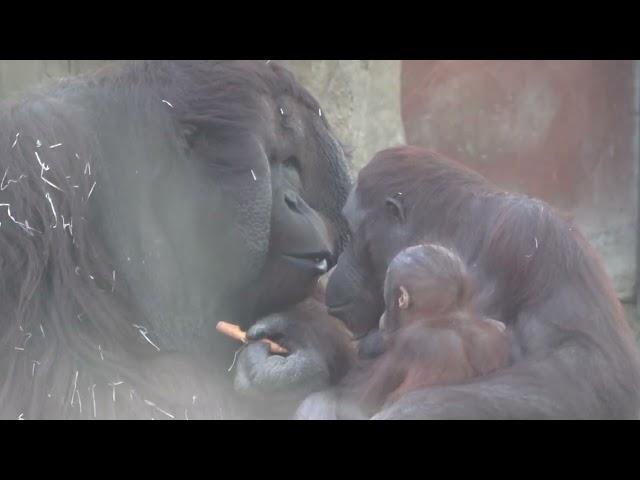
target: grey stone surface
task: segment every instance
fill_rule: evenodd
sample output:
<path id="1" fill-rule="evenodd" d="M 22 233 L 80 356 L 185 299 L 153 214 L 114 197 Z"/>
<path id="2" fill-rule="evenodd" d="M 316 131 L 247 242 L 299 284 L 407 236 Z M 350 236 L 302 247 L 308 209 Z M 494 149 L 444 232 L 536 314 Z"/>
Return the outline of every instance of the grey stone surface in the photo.
<path id="1" fill-rule="evenodd" d="M 296 76 L 317 98 L 340 140 L 352 149 L 354 172 L 366 163 L 377 150 L 404 143 L 404 132 L 400 115 L 400 82 L 401 62 L 396 60 L 386 61 L 356 60 L 296 60 L 280 62 L 292 69 Z M 101 60 L 38 60 L 10 61 L 0 61 L 0 98 L 19 93 L 32 85 L 48 78 L 87 72 L 98 68 L 108 62 Z"/>
<path id="2" fill-rule="evenodd" d="M 42 82 L 55 78 L 87 72 L 100 67 L 109 62 L 102 60 L 0 60 L 0 98 L 5 98 L 11 96 L 19 95 L 27 89 Z"/>
<path id="3" fill-rule="evenodd" d="M 310 91 L 317 98 L 336 134 L 352 150 L 354 171 L 356 172 L 379 150 L 406 142 L 400 112 L 400 61 L 342 60 L 297 60 L 283 62 Z"/>
<path id="4" fill-rule="evenodd" d="M 636 342 L 640 347 L 640 321 L 638 309 L 637 309 L 635 304 L 629 303 L 623 303 L 624 308 L 627 320 L 634 332 L 636 337 Z"/>
<path id="5" fill-rule="evenodd" d="M 70 73 L 74 75 L 82 73 L 86 73 L 99 68 L 109 62 L 102 60 L 71 60 L 69 69 Z"/>
<path id="6" fill-rule="evenodd" d="M 67 60 L 0 60 L 0 98 L 18 94 L 28 87 L 50 78 L 53 78 L 69 74 L 71 61 Z"/>

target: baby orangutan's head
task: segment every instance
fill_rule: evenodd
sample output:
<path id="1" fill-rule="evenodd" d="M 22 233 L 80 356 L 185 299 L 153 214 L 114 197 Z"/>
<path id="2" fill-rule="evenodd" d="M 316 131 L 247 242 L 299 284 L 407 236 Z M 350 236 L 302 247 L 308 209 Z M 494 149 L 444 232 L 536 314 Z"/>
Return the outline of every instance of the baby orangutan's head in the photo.
<path id="1" fill-rule="evenodd" d="M 417 320 L 432 319 L 436 321 L 453 312 L 465 309 L 469 302 L 469 281 L 465 264 L 455 252 L 441 245 L 435 244 L 424 244 L 406 248 L 396 255 L 388 267 L 385 280 L 384 293 L 386 309 L 380 321 L 380 330 L 393 331 Z"/>

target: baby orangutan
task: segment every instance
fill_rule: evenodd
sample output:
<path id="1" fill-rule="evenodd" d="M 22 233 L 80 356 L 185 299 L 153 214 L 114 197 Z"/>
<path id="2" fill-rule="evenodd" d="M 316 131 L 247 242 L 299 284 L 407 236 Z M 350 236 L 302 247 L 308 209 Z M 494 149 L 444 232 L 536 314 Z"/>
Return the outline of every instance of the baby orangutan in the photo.
<path id="1" fill-rule="evenodd" d="M 471 292 L 468 273 L 462 259 L 451 250 L 437 244 L 427 244 L 407 248 L 399 253 L 388 266 L 384 287 L 385 311 L 380 320 L 380 327 L 385 341 L 385 351 L 355 377 L 348 380 L 351 386 L 347 391 L 354 395 L 354 399 L 368 414 L 377 412 L 383 405 L 394 401 L 406 393 L 429 386 L 462 383 L 474 377 L 487 374 L 508 364 L 509 346 L 504 323 L 480 317 L 471 308 Z"/>

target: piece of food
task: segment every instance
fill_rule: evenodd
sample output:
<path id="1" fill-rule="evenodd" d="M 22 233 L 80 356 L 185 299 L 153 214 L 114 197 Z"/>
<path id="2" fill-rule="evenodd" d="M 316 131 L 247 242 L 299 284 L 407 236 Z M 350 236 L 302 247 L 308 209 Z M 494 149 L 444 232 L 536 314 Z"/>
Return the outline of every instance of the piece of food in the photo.
<path id="1" fill-rule="evenodd" d="M 246 344 L 248 341 L 246 337 L 246 332 L 242 331 L 239 326 L 227 322 L 221 321 L 216 324 L 216 330 L 223 334 Z M 283 354 L 288 353 L 288 350 L 273 341 L 266 339 L 262 339 L 261 341 L 268 344 L 270 348 L 270 352 L 274 354 Z"/>

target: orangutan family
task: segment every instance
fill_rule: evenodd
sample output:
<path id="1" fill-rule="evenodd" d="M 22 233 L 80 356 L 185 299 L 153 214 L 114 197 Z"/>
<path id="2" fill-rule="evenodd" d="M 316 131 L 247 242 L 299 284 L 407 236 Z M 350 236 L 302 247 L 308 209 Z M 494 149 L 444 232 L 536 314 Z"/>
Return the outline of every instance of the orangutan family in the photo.
<path id="1" fill-rule="evenodd" d="M 634 337 L 599 258 L 575 226 L 542 201 L 504 192 L 478 174 L 437 153 L 407 145 L 378 152 L 351 183 L 348 158 L 317 101 L 284 66 L 268 61 L 133 61 L 114 64 L 92 74 L 58 80 L 21 97 L 0 102 L 0 230 L 0 418 L 27 419 L 341 418 L 406 419 L 487 418 L 634 418 L 640 408 L 640 360 Z M 244 347 L 215 331 L 219 321 L 237 324 Z M 325 289 L 319 279 L 334 267 Z"/>

